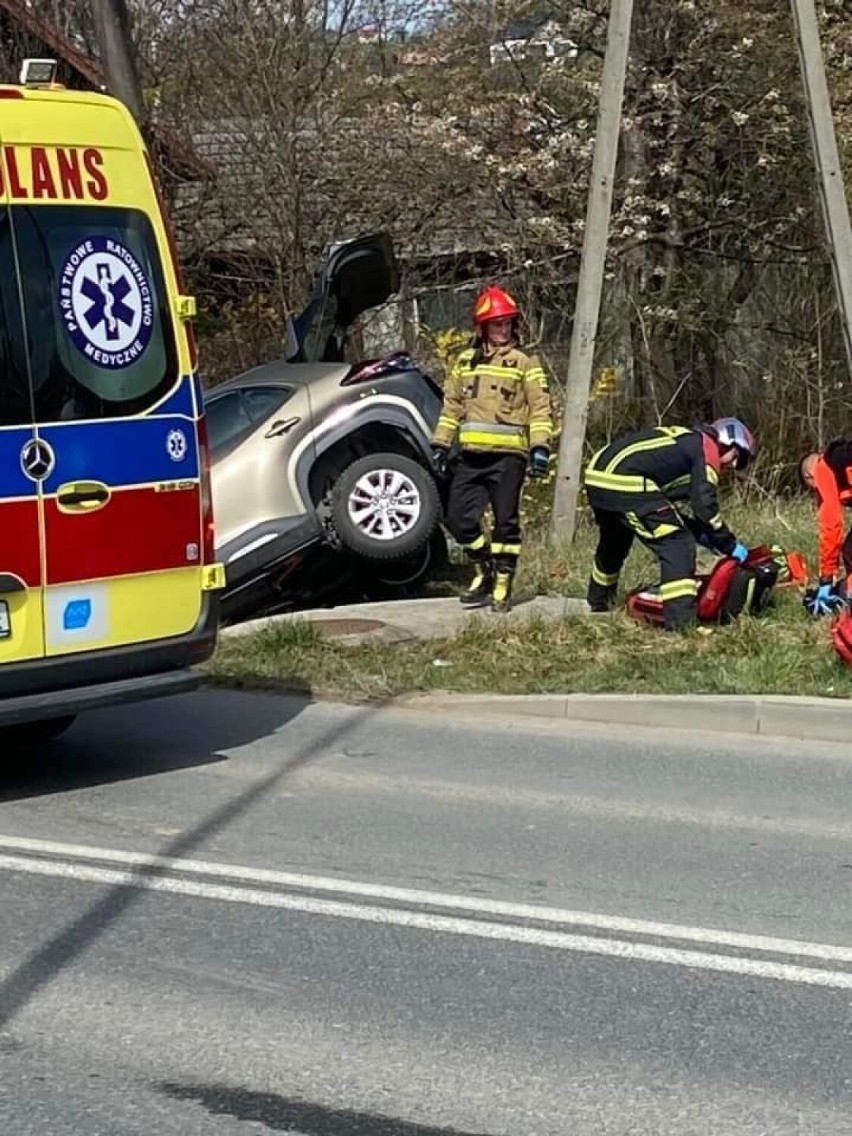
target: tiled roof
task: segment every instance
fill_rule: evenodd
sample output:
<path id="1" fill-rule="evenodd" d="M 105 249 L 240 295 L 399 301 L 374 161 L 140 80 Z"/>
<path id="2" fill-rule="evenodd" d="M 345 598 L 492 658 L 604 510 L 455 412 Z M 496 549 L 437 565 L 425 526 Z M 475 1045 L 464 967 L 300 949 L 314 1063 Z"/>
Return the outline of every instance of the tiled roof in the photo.
<path id="1" fill-rule="evenodd" d="M 268 131 L 263 122 L 237 117 L 199 123 L 192 131 L 193 149 L 212 172 L 207 181 L 181 187 L 173 213 L 185 247 L 196 255 L 253 254 L 283 238 L 289 226 L 288 179 L 277 173 L 276 156 L 282 145 L 281 131 Z M 502 245 L 507 230 L 517 219 L 483 181 L 474 189 L 479 199 L 460 210 L 458 196 L 449 191 L 445 200 L 432 200 L 428 218 L 424 220 L 422 199 L 416 193 L 400 193 L 395 201 L 396 213 L 380 218 L 352 209 L 347 216 L 334 203 L 353 197 L 342 184 L 346 172 L 334 165 L 334 145 L 327 139 L 321 147 L 308 127 L 299 137 L 305 183 L 311 183 L 310 199 L 303 203 L 303 224 L 308 231 L 317 231 L 316 251 L 319 255 L 327 240 L 354 234 L 380 222 L 390 231 L 401 259 L 448 257 L 490 251 Z M 392 133 L 385 139 L 381 175 L 392 179 L 407 170 L 410 177 L 409 153 Z M 357 137 L 362 122 L 336 123 L 341 136 Z"/>
<path id="2" fill-rule="evenodd" d="M 104 77 L 99 65 L 71 42 L 67 37 L 51 24 L 35 13 L 24 0 L 0 0 L 0 14 L 5 12 L 14 24 L 30 37 L 45 45 L 56 59 L 64 64 L 84 86 L 96 89 L 104 89 Z"/>
<path id="3" fill-rule="evenodd" d="M 2 74 L 4 24 L 8 38 L 10 32 L 37 45 L 40 53 L 56 59 L 60 63 L 59 80 L 71 88 L 89 90 L 106 90 L 104 75 L 100 65 L 48 21 L 37 15 L 24 0 L 0 0 L 0 81 L 17 82 L 20 60 L 6 60 L 6 65 L 14 68 L 14 73 Z M 188 139 L 177 138 L 165 124 L 154 122 L 151 126 L 151 143 L 169 174 L 179 180 L 203 177 L 209 172 L 193 153 Z M 7 43 L 7 50 L 17 50 L 17 43 Z"/>
<path id="4" fill-rule="evenodd" d="M 547 15 L 538 15 L 517 21 L 509 25 L 501 31 L 497 37 L 497 41 L 522 41 L 530 39 L 551 21 Z"/>

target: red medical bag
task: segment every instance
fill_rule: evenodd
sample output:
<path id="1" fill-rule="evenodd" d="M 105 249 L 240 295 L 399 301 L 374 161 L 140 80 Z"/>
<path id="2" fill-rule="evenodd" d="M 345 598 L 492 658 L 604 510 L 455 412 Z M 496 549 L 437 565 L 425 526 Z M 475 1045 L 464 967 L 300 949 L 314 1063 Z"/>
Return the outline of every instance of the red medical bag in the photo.
<path id="1" fill-rule="evenodd" d="M 708 573 L 698 575 L 697 614 L 700 623 L 728 623 L 743 613 L 759 615 L 768 605 L 779 576 L 777 552 L 762 546 L 750 551 L 748 559 L 742 564 L 732 558 L 727 557 L 718 561 Z M 658 584 L 633 590 L 627 595 L 626 604 L 628 615 L 640 621 L 662 626 L 664 622 L 663 607 Z"/>
<path id="2" fill-rule="evenodd" d="M 831 630 L 832 643 L 838 656 L 845 665 L 852 666 L 852 612 L 848 608 L 834 620 Z"/>

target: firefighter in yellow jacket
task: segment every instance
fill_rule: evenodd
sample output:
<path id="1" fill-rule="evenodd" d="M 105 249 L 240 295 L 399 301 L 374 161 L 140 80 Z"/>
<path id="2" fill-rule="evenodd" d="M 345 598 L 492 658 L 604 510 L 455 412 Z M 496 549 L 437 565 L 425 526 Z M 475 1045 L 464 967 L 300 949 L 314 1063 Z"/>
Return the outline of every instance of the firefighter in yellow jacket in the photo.
<path id="1" fill-rule="evenodd" d="M 473 346 L 463 351 L 445 383 L 442 411 L 433 437 L 435 467 L 451 476 L 445 524 L 464 550 L 475 571 L 469 588 L 460 601 L 467 607 L 491 606 L 494 611 L 509 611 L 512 583 L 521 547 L 520 500 L 528 465 L 533 478 L 547 475 L 552 431 L 552 412 L 546 377 L 537 357 L 525 354 L 517 345 L 519 310 L 513 298 L 500 288 L 489 287 L 477 297 L 474 310 L 475 336 Z M 482 530 L 482 516 L 490 503 L 495 523 L 489 540 Z M 449 450 L 457 438 L 461 453 L 450 462 Z"/>

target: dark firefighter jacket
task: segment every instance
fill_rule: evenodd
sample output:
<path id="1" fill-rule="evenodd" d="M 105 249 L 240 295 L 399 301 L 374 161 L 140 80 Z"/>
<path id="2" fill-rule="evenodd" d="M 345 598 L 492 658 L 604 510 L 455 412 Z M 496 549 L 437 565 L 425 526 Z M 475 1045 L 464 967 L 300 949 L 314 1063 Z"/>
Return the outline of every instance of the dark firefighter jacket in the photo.
<path id="1" fill-rule="evenodd" d="M 486 354 L 482 348 L 470 348 L 462 352 L 445 382 L 442 409 L 432 440 L 435 445 L 449 447 L 457 436 L 463 450 L 483 452 L 509 452 L 525 454 L 532 445 L 549 448 L 552 434 L 552 412 L 546 376 L 538 358 L 510 345 Z"/>
<path id="2" fill-rule="evenodd" d="M 843 507 L 852 505 L 852 440 L 840 438 L 830 443 L 817 462 L 814 469 L 815 487 L 818 501 L 817 514 L 819 537 L 819 572 L 821 580 L 833 579 L 839 565 L 844 537 Z"/>
<path id="3" fill-rule="evenodd" d="M 608 490 L 607 497 L 614 511 L 649 513 L 668 502 L 689 501 L 696 521 L 705 528 L 715 548 L 725 556 L 733 550 L 737 540 L 720 516 L 717 490 L 720 468 L 719 445 L 713 433 L 680 426 L 652 428 L 618 439 L 594 455 L 587 467 L 584 480 L 588 490 Z"/>

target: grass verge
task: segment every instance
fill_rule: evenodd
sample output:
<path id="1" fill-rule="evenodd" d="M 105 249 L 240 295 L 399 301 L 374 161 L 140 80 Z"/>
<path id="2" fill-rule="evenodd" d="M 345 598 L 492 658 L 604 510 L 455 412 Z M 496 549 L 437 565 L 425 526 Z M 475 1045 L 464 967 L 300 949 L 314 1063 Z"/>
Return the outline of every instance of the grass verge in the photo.
<path id="1" fill-rule="evenodd" d="M 214 681 L 310 692 L 318 696 L 363 700 L 382 699 L 409 692 L 449 689 L 460 692 L 537 693 L 696 693 L 814 695 L 845 698 L 852 695 L 852 674 L 834 656 L 826 623 L 807 619 L 797 591 L 778 592 L 770 613 L 758 620 L 744 619 L 728 627 L 671 635 L 637 624 L 620 613 L 611 618 L 501 621 L 492 617 L 473 620 L 455 636 L 394 645 L 368 641 L 353 647 L 327 639 L 306 622 L 282 623 L 248 638 L 224 639 L 207 672 Z M 585 527 L 570 548 L 554 548 L 541 539 L 528 541 L 520 585 L 526 592 L 583 595 L 595 534 Z M 813 563 L 813 516 L 805 502 L 783 506 L 774 503 L 733 516 L 737 529 L 752 544 L 771 541 L 804 551 Z M 632 554 L 624 586 L 654 579 L 654 562 L 643 550 Z"/>

